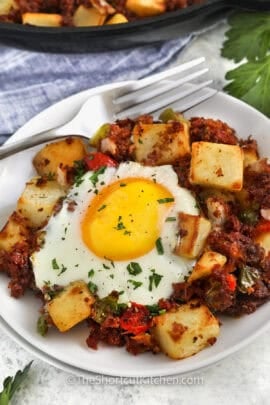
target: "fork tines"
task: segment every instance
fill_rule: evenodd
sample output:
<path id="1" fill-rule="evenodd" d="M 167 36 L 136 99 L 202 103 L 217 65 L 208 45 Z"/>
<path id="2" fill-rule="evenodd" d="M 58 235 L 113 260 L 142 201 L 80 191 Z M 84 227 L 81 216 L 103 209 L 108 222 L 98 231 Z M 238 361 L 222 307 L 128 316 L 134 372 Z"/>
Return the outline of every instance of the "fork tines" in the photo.
<path id="1" fill-rule="evenodd" d="M 197 66 L 202 64 L 205 60 L 204 58 L 199 58 L 172 68 L 164 72 L 159 73 L 138 81 L 133 87 L 132 91 L 118 97 L 113 101 L 115 118 L 120 119 L 128 117 L 132 118 L 142 114 L 152 113 L 180 100 L 183 102 L 183 108 L 179 107 L 181 111 L 186 110 L 212 96 L 216 91 L 214 90 L 206 92 L 202 92 L 203 89 L 211 84 L 213 80 L 209 80 L 195 84 L 192 83 L 193 80 L 198 78 L 208 72 L 208 68 L 203 68 L 197 71 Z"/>

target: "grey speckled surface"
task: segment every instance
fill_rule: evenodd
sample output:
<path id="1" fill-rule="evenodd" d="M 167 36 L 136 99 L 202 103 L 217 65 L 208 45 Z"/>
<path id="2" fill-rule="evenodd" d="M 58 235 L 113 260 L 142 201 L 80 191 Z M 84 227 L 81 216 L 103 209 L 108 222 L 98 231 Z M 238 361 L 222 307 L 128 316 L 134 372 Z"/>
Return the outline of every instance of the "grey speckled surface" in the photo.
<path id="1" fill-rule="evenodd" d="M 78 378 L 74 378 L 68 373 L 55 368 L 34 357 L 21 348 L 2 332 L 0 330 L 0 351 L 1 355 L 0 382 L 8 375 L 12 375 L 20 368 L 33 359 L 35 360 L 26 382 L 14 398 L 13 404 L 24 405 L 58 405 L 62 404 L 69 405 L 79 404 L 84 405 L 96 404 L 139 405 L 143 404 L 152 405 L 158 404 L 169 405 L 209 405 L 214 404 L 223 405 L 234 404 L 269 405 L 270 387 L 269 381 L 270 369 L 270 349 L 268 333 L 265 333 L 259 338 L 247 347 L 218 364 L 198 373 L 200 384 L 186 385 L 150 385 L 88 385 L 80 383 Z M 178 62 L 190 59 L 195 56 L 205 55 L 211 70 L 210 76 L 214 79 L 214 87 L 221 89 L 224 83 L 224 73 L 231 67 L 231 63 L 220 58 L 219 50 L 224 37 L 226 25 L 223 24 L 194 40 L 179 57 Z"/>

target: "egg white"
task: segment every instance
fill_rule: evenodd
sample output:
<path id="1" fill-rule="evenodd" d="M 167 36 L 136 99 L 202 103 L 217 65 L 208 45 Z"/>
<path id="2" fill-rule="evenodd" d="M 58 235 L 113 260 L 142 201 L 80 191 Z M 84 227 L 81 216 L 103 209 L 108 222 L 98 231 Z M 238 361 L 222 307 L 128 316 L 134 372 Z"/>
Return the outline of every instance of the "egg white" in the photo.
<path id="1" fill-rule="evenodd" d="M 177 176 L 172 167 L 168 165 L 153 167 L 146 167 L 134 162 L 121 163 L 118 168 L 107 168 L 104 173 L 98 176 L 98 182 L 94 188 L 90 179 L 92 172 L 87 172 L 82 178 L 81 184 L 72 186 L 64 201 L 62 207 L 58 214 L 51 217 L 47 225 L 44 229 L 45 233 L 43 246 L 31 256 L 34 274 L 37 287 L 42 288 L 46 282 L 63 286 L 77 280 L 91 281 L 99 287 L 97 292 L 100 298 L 108 295 L 113 290 L 122 291 L 121 302 L 127 302 L 132 301 L 143 304 L 154 304 L 161 298 L 169 297 L 172 291 L 172 283 L 182 281 L 191 269 L 192 261 L 177 256 L 173 253 L 178 237 L 178 225 L 177 221 L 163 223 L 161 235 L 164 252 L 163 256 L 158 254 L 156 247 L 146 254 L 131 260 L 119 261 L 112 262 L 107 258 L 102 259 L 89 250 L 82 240 L 81 231 L 81 221 L 89 205 L 101 189 L 118 180 L 132 177 L 150 179 L 166 187 L 174 197 L 174 202 L 167 216 L 177 218 L 179 211 L 194 215 L 198 214 L 195 200 L 189 191 L 179 186 Z M 139 264 L 143 271 L 134 277 L 130 275 L 127 268 L 131 261 Z M 161 276 L 158 286 L 152 285 L 152 292 L 149 288 L 152 271 Z M 134 285 L 128 280 L 134 280 L 143 284 L 134 290 Z M 70 200 L 75 202 L 74 211 L 69 210 Z M 54 268 L 53 262 L 57 263 L 58 269 Z"/>

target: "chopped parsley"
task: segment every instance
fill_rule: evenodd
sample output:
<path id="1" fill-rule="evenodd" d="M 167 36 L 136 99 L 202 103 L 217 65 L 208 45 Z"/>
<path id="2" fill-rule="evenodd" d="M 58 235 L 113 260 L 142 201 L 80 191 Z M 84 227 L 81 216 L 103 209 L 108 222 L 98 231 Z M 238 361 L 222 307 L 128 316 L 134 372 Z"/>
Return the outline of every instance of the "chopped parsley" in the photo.
<path id="1" fill-rule="evenodd" d="M 104 203 L 97 211 L 99 212 L 106 208 L 106 206 Z"/>
<path id="2" fill-rule="evenodd" d="M 75 186 L 77 187 L 85 180 L 81 179 L 85 172 L 85 166 L 83 160 L 77 160 L 79 161 L 75 161 L 74 164 L 75 173 L 74 182 Z"/>
<path id="3" fill-rule="evenodd" d="M 94 294 L 97 292 L 98 288 L 96 284 L 90 281 L 89 281 L 87 285 L 88 285 L 88 288 L 91 293 Z"/>
<path id="4" fill-rule="evenodd" d="M 166 312 L 166 309 L 162 309 L 156 304 L 152 304 L 154 305 L 146 305 L 147 308 L 152 316 L 155 316 L 160 315 Z"/>
<path id="5" fill-rule="evenodd" d="M 142 271 L 142 269 L 140 265 L 138 264 L 140 263 L 132 262 L 127 266 L 128 273 L 131 275 L 135 276 L 141 273 Z"/>
<path id="6" fill-rule="evenodd" d="M 57 262 L 56 258 L 55 257 L 52 261 L 52 268 L 55 270 L 59 270 L 60 268 Z"/>
<path id="7" fill-rule="evenodd" d="M 111 268 L 107 265 L 103 264 L 103 268 L 105 269 L 109 269 Z"/>
<path id="8" fill-rule="evenodd" d="M 116 227 L 114 227 L 114 229 L 119 230 L 124 230 L 124 235 L 130 235 L 131 233 L 131 231 L 128 231 L 122 220 L 122 216 L 119 216 L 118 218 L 118 222 Z"/>
<path id="9" fill-rule="evenodd" d="M 156 248 L 159 255 L 163 255 L 164 253 L 164 249 L 162 244 L 162 240 L 163 239 L 159 238 L 156 241 Z"/>
<path id="10" fill-rule="evenodd" d="M 174 198 L 173 198 L 167 197 L 169 198 L 165 198 L 159 199 L 156 201 L 160 204 L 162 204 L 172 202 L 174 202 Z"/>
<path id="11" fill-rule="evenodd" d="M 95 273 L 94 270 L 95 269 L 91 269 L 88 273 L 88 277 L 93 277 L 94 273 Z"/>
<path id="12" fill-rule="evenodd" d="M 172 222 L 176 221 L 176 217 L 167 217 L 165 221 L 166 222 Z"/>
<path id="13" fill-rule="evenodd" d="M 138 281 L 129 279 L 129 280 L 126 281 L 130 282 L 133 286 L 133 288 L 134 290 L 140 287 L 143 283 Z"/>
<path id="14" fill-rule="evenodd" d="M 149 277 L 149 283 L 148 290 L 151 291 L 153 290 L 153 287 L 157 288 L 160 283 L 162 278 L 163 278 L 163 275 L 156 274 L 154 269 L 151 270 L 152 274 Z"/>
<path id="15" fill-rule="evenodd" d="M 93 174 L 89 177 L 91 178 L 89 178 L 93 185 L 95 187 L 98 182 L 99 175 L 103 174 L 105 172 L 106 166 L 103 166 L 101 167 L 97 170 L 93 172 Z"/>
<path id="16" fill-rule="evenodd" d="M 124 183 L 120 183 L 120 187 L 126 187 L 126 184 Z"/>
<path id="17" fill-rule="evenodd" d="M 58 273 L 58 277 L 59 276 L 67 270 L 67 266 L 66 268 L 62 263 L 61 267 L 61 271 Z"/>

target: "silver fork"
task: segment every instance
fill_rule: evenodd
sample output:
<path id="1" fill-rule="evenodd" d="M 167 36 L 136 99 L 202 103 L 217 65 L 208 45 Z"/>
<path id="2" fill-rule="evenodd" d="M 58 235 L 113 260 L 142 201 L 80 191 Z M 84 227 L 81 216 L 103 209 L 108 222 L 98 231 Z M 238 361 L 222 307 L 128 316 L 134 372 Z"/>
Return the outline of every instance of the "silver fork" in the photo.
<path id="1" fill-rule="evenodd" d="M 0 160 L 7 157 L 40 144 L 52 141 L 69 136 L 80 137 L 89 140 L 100 126 L 105 122 L 110 122 L 117 119 L 128 118 L 133 118 L 139 115 L 153 113 L 157 112 L 163 108 L 181 100 L 181 106 L 177 109 L 183 112 L 207 99 L 215 94 L 216 90 L 206 88 L 213 82 L 209 80 L 195 84 L 191 83 L 191 81 L 200 77 L 209 70 L 206 68 L 197 69 L 205 60 L 203 57 L 196 59 L 140 80 L 131 82 L 124 82 L 113 85 L 96 88 L 90 91 L 90 95 L 73 118 L 68 122 L 63 125 L 48 129 L 18 141 L 9 142 L 0 148 Z"/>

